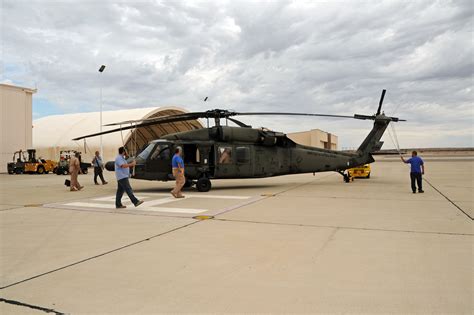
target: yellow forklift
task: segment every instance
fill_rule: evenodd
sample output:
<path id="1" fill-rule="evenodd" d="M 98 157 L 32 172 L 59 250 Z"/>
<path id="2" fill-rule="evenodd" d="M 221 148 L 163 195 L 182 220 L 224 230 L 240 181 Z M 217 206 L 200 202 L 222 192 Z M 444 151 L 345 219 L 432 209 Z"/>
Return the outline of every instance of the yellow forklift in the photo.
<path id="1" fill-rule="evenodd" d="M 57 162 L 50 160 L 40 159 L 42 158 L 36 159 L 36 150 L 34 149 L 29 149 L 27 150 L 28 154 L 28 160 L 24 165 L 24 172 L 27 173 L 47 174 L 50 172 L 56 172 L 57 164 Z"/>

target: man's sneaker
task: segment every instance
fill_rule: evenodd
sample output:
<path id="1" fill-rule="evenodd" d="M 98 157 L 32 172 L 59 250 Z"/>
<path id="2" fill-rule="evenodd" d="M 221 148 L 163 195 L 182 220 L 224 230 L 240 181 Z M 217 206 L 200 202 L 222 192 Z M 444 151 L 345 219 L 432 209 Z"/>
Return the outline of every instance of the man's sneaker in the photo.
<path id="1" fill-rule="evenodd" d="M 424 193 L 424 191 L 422 190 L 417 191 L 420 193 Z"/>
<path id="2" fill-rule="evenodd" d="M 122 205 L 121 206 L 117 206 L 116 209 L 123 209 L 127 207 L 123 205 Z"/>
<path id="3" fill-rule="evenodd" d="M 143 203 L 144 201 L 143 200 L 139 200 L 135 205 L 135 207 L 137 207 Z"/>
<path id="4" fill-rule="evenodd" d="M 414 194 L 416 194 L 416 191 L 411 192 Z"/>
<path id="5" fill-rule="evenodd" d="M 108 182 L 104 182 L 103 185 L 109 184 L 108 183 Z"/>

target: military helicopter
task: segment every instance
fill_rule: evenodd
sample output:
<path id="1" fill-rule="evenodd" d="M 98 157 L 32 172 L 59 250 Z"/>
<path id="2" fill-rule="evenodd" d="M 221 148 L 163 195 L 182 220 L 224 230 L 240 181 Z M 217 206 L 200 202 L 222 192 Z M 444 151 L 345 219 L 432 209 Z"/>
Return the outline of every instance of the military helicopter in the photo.
<path id="1" fill-rule="evenodd" d="M 132 122 L 137 123 L 134 125 L 79 137 L 72 140 L 78 140 L 109 133 L 145 126 L 203 118 L 207 119 L 208 128 L 169 134 L 150 142 L 138 153 L 132 177 L 137 179 L 167 181 L 172 180 L 171 160 L 176 146 L 182 147 L 185 166 L 186 187 L 196 185 L 197 191 L 204 192 L 211 190 L 211 179 L 259 178 L 291 174 L 335 171 L 341 174 L 347 183 L 350 179 L 345 170 L 353 167 L 374 162 L 371 152 L 379 151 L 383 144 L 380 140 L 390 122 L 406 121 L 395 117 L 386 116 L 381 110 L 386 90 L 383 89 L 376 115 L 364 115 L 356 114 L 352 116 L 304 113 L 262 112 L 238 112 L 220 109 L 172 115 L 144 120 L 115 123 L 110 125 L 119 125 Z M 372 129 L 355 153 L 343 152 L 300 145 L 288 138 L 284 133 L 263 129 L 257 129 L 231 117 L 252 115 L 281 115 L 349 118 L 374 121 Z M 234 122 L 239 127 L 224 126 L 220 124 L 222 118 Z M 114 162 L 108 162 L 105 169 L 114 171 Z M 214 119 L 215 125 L 209 128 L 209 119 Z"/>

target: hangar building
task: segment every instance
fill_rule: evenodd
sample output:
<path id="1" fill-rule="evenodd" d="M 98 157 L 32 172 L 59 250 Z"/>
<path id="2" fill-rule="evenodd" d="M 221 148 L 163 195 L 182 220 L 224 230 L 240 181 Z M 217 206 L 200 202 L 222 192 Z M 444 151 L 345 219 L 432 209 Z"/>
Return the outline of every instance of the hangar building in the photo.
<path id="1" fill-rule="evenodd" d="M 4 84 L 0 84 L 0 173 L 7 172 L 7 163 L 11 162 L 15 151 L 22 149 L 32 148 L 32 95 L 38 90 L 28 88 Z"/>
<path id="2" fill-rule="evenodd" d="M 312 130 L 300 132 L 290 133 L 287 136 L 292 140 L 297 143 L 309 146 L 333 150 L 337 150 L 338 144 L 338 138 L 336 135 L 323 131 L 319 129 L 312 129 Z"/>
<path id="3" fill-rule="evenodd" d="M 81 136 L 100 132 L 100 112 L 80 113 L 48 116 L 33 121 L 33 146 L 37 151 L 37 156 L 47 159 L 58 160 L 61 150 L 74 150 L 82 152 L 83 162 L 90 162 L 96 150 L 100 152 L 100 137 L 98 136 L 75 142 L 71 139 Z M 202 124 L 197 120 L 190 120 L 143 127 L 103 135 L 103 159 L 112 160 L 117 154 L 117 149 L 122 146 L 129 148 L 131 155 L 136 150 L 141 148 L 150 141 L 166 134 L 202 128 Z M 186 110 L 176 107 L 152 107 L 146 108 L 109 111 L 103 111 L 103 125 L 113 123 L 131 120 L 137 120 L 184 113 Z M 119 126 L 104 126 L 103 131 L 119 128 Z M 122 126 L 130 126 L 129 123 Z"/>

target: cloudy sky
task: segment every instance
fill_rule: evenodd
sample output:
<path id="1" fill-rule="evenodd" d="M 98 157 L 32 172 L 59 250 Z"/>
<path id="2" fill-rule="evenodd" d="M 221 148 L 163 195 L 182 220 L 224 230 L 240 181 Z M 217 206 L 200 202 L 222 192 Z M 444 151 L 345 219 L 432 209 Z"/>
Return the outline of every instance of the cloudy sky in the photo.
<path id="1" fill-rule="evenodd" d="M 374 114 L 382 89 L 387 89 L 384 105 L 385 113 L 409 120 L 396 125 L 396 134 L 402 147 L 474 146 L 473 37 L 473 1 L 468 1 L 207 1 L 115 1 L 111 0 L 51 1 L 0 0 L 1 82 L 37 88 L 33 104 L 34 118 L 63 113 L 98 111 L 100 90 L 102 85 L 104 110 L 172 105 L 192 110 L 223 108 L 241 111 L 285 111 L 342 114 Z M 244 118 L 253 125 L 289 132 L 318 128 L 339 135 L 340 148 L 357 147 L 371 127 L 371 122 L 333 119 L 281 117 L 275 118 Z M 394 146 L 386 133 L 384 149 Z M 102 75 L 97 70 L 101 64 L 108 66 Z"/>

